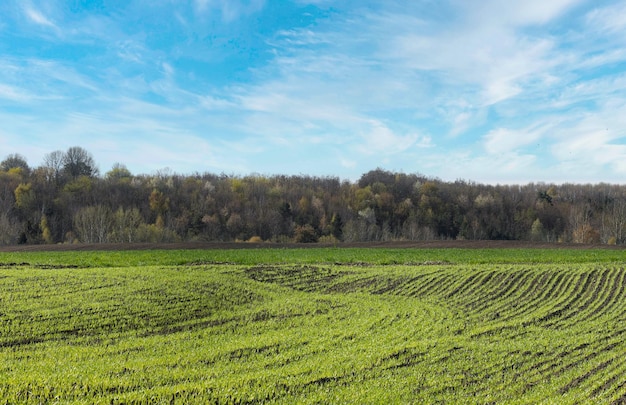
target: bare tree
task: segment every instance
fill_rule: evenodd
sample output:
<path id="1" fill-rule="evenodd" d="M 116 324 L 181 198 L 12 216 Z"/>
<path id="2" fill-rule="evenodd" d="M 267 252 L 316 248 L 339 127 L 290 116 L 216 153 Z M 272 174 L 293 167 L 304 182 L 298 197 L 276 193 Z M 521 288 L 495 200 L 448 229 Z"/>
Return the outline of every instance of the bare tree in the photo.
<path id="1" fill-rule="evenodd" d="M 47 176 L 49 181 L 53 181 L 59 185 L 62 175 L 63 167 L 64 158 L 65 159 L 64 152 L 58 150 L 49 153 L 44 156 L 43 163 L 42 167 L 46 170 Z"/>
<path id="2" fill-rule="evenodd" d="M 74 147 L 70 147 L 63 157 L 63 170 L 64 174 L 73 179 L 81 176 L 96 177 L 99 173 L 98 169 L 91 153 L 80 147 L 76 146 Z"/>
<path id="3" fill-rule="evenodd" d="M 74 215 L 74 228 L 78 235 L 80 240 L 85 243 L 107 243 L 109 240 L 109 235 L 113 226 L 113 214 L 109 208 L 101 205 L 82 208 Z"/>
<path id="4" fill-rule="evenodd" d="M 606 226 L 606 230 L 608 235 L 607 239 L 614 238 L 614 243 L 621 244 L 626 243 L 626 198 L 622 195 L 618 195 L 613 200 L 607 211 L 604 215 L 603 226 Z"/>
<path id="5" fill-rule="evenodd" d="M 113 215 L 113 224 L 109 239 L 113 242 L 133 243 L 137 241 L 137 235 L 139 227 L 144 223 L 139 210 L 136 208 L 123 209 L 121 206 Z"/>

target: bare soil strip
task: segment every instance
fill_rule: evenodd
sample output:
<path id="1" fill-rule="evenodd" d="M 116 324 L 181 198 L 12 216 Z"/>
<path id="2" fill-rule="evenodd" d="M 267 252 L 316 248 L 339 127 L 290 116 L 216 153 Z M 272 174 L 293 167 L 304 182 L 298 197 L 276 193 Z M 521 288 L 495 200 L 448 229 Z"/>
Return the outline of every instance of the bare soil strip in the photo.
<path id="1" fill-rule="evenodd" d="M 548 249 L 599 249 L 626 250 L 626 245 L 589 244 L 553 243 L 539 243 L 524 241 L 486 240 L 437 240 L 433 241 L 405 241 L 383 242 L 370 242 L 327 244 L 313 243 L 309 244 L 303 243 L 262 243 L 208 242 L 160 243 L 118 243 L 96 244 L 17 245 L 7 246 L 0 246 L 0 252 L 41 251 L 104 251 L 127 250 L 185 250 L 198 249 L 202 250 L 221 249 L 246 249 L 275 248 L 279 249 L 290 248 L 350 247 L 363 248 L 401 248 L 443 249 L 447 248 L 456 249 L 487 249 L 510 248 L 529 249 L 527 248 Z"/>

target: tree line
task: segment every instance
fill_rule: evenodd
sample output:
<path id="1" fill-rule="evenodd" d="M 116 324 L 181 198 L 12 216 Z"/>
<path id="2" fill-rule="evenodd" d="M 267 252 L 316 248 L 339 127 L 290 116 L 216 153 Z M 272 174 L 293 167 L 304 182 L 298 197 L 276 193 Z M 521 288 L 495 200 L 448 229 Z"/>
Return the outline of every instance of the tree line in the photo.
<path id="1" fill-rule="evenodd" d="M 8 155 L 0 164 L 0 244 L 89 243 L 215 241 L 328 242 L 456 239 L 477 240 L 524 240 L 557 242 L 626 244 L 626 186 L 602 183 L 593 185 L 532 183 L 524 185 L 487 185 L 461 180 L 448 182 L 418 174 L 394 173 L 380 168 L 367 172 L 354 182 L 333 177 L 266 175 L 251 174 L 246 176 L 204 173 L 181 175 L 165 170 L 150 174 L 133 175 L 123 164 L 115 164 L 107 173 L 101 174 L 91 153 L 80 147 L 73 147 L 65 151 L 55 151 L 46 155 L 38 167 L 30 167 L 24 157 L 18 154 Z"/>

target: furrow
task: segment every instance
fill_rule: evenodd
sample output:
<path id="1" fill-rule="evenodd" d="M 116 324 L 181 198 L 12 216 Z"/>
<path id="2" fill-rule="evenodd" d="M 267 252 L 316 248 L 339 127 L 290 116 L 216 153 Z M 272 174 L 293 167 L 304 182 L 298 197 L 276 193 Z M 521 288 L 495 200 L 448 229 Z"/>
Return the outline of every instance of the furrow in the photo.
<path id="1" fill-rule="evenodd" d="M 576 320 L 571 318 L 577 318 L 583 316 L 589 307 L 593 306 L 593 303 L 598 301 L 600 296 L 604 290 L 604 286 L 607 280 L 607 274 L 609 270 L 602 271 L 600 275 L 598 270 L 593 270 L 587 274 L 587 279 L 580 292 L 576 295 L 574 300 L 568 304 L 569 311 L 568 311 L 556 319 L 552 322 L 546 324 L 547 327 L 560 328 L 568 324 L 569 319 L 574 321 Z"/>
<path id="2" fill-rule="evenodd" d="M 613 279 L 609 288 L 610 292 L 604 301 L 598 306 L 605 309 L 603 312 L 599 311 L 587 320 L 594 322 L 601 317 L 611 318 L 615 317 L 615 311 L 616 307 L 623 307 L 624 301 L 624 295 L 626 287 L 626 272 L 624 268 L 620 268 L 615 271 L 616 275 Z"/>
<path id="3" fill-rule="evenodd" d="M 531 297 L 530 291 L 533 287 L 532 285 L 540 275 L 536 274 L 529 270 L 525 270 L 524 275 L 515 286 L 511 286 L 508 292 L 499 299 L 497 304 L 495 304 L 490 308 L 490 312 L 497 314 L 500 321 L 504 321 L 506 319 L 511 319 L 511 314 L 515 312 L 519 307 L 524 306 L 529 297 Z"/>
<path id="4" fill-rule="evenodd" d="M 531 313 L 536 311 L 540 303 L 543 304 L 542 300 L 550 288 L 546 288 L 561 279 L 558 273 L 550 271 L 547 271 L 542 273 L 538 273 L 528 287 L 528 289 L 520 293 L 520 296 L 524 298 L 522 305 L 519 305 L 500 320 L 504 322 L 510 321 L 519 318 L 524 318 L 529 317 Z"/>
<path id="5" fill-rule="evenodd" d="M 625 378 L 626 376 L 626 356 L 621 352 L 621 358 L 615 361 L 615 364 L 605 372 L 605 377 L 601 380 L 594 379 L 589 385 L 596 385 L 591 392 L 589 398 L 591 400 L 596 400 L 600 397 L 606 397 L 610 395 L 620 394 L 620 386 L 622 383 L 626 384 Z"/>
<path id="6" fill-rule="evenodd" d="M 468 298 L 462 302 L 463 307 L 473 313 L 480 313 L 485 301 L 489 299 L 491 292 L 498 288 L 496 287 L 506 281 L 506 276 L 500 272 L 492 269 L 489 276 L 483 279 L 481 284 L 472 289 L 468 290 L 466 296 L 462 298 Z"/>
<path id="7" fill-rule="evenodd" d="M 621 285 L 618 288 L 618 293 L 615 302 L 622 306 L 622 309 L 612 318 L 617 321 L 621 321 L 626 320 L 626 304 L 626 289 L 626 274 L 622 279 Z M 626 272 L 626 270 L 622 268 L 622 272 Z"/>
<path id="8" fill-rule="evenodd" d="M 456 297 L 465 295 L 464 293 L 472 287 L 476 282 L 484 273 L 480 271 L 474 271 L 468 278 L 463 278 L 459 277 L 459 281 L 451 286 L 452 289 L 453 290 L 446 294 L 445 299 L 451 299 Z"/>
<path id="9" fill-rule="evenodd" d="M 527 323 L 549 324 L 552 319 L 559 318 L 570 309 L 573 303 L 577 300 L 583 286 L 588 279 L 588 274 L 578 274 L 568 278 L 567 286 L 562 291 L 560 294 L 560 299 L 556 302 L 550 304 L 550 309 L 548 312 L 541 316 L 532 320 L 527 321 Z M 547 304 L 551 300 L 544 300 Z"/>
<path id="10" fill-rule="evenodd" d="M 519 272 L 511 273 L 502 271 L 503 279 L 496 285 L 494 285 L 492 289 L 486 293 L 484 297 L 480 297 L 480 303 L 476 303 L 474 306 L 475 312 L 493 312 L 492 307 L 505 297 L 518 283 L 525 273 Z"/>
<path id="11" fill-rule="evenodd" d="M 619 339 L 606 340 L 602 343 L 596 342 L 593 343 L 585 342 L 570 350 L 566 350 L 556 355 L 552 361 L 545 363 L 543 369 L 537 368 L 536 376 L 537 380 L 557 378 L 571 370 L 582 365 L 589 364 L 595 361 L 600 361 L 598 358 L 602 356 L 606 352 L 612 351 L 623 343 L 620 337 Z"/>
<path id="12" fill-rule="evenodd" d="M 420 275 L 415 275 L 409 278 L 405 284 L 403 290 L 398 292 L 398 296 L 399 295 L 406 297 L 415 297 L 419 296 L 419 286 L 433 274 L 418 274 Z"/>
<path id="13" fill-rule="evenodd" d="M 452 275 L 445 273 L 433 278 L 429 283 L 423 286 L 421 296 L 434 296 L 438 298 L 442 296 L 442 292 L 441 291 L 446 289 L 448 284 L 456 278 Z"/>
<path id="14" fill-rule="evenodd" d="M 563 318 L 560 323 L 564 324 L 566 320 L 574 318 L 573 323 L 580 319 L 584 319 L 586 323 L 592 323 L 592 319 L 596 319 L 601 316 L 608 313 L 611 308 L 607 305 L 615 294 L 616 284 L 620 272 L 614 268 L 603 271 L 599 281 L 593 288 L 593 292 L 589 299 L 580 306 L 577 311 L 572 313 L 567 317 Z"/>

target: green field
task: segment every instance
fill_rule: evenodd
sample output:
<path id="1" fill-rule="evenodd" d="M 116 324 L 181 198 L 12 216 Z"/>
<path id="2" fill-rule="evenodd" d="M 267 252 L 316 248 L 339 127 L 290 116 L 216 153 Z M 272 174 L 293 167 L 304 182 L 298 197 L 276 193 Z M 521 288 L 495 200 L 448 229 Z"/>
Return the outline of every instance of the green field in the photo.
<path id="1" fill-rule="evenodd" d="M 626 252 L 620 250 L 514 249 L 319 249 L 282 249 L 0 253 L 0 404 L 46 403 L 248 403 L 470 403 L 561 403 L 626 403 Z"/>

